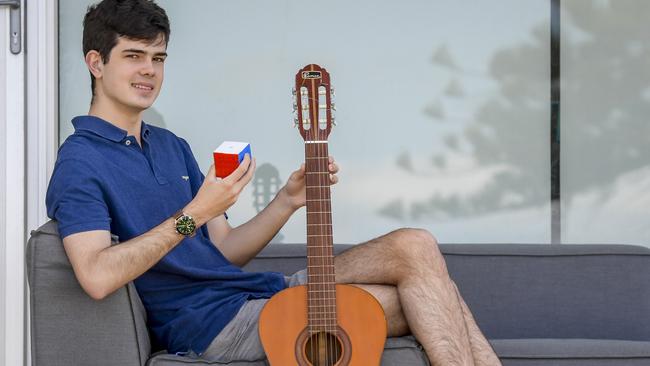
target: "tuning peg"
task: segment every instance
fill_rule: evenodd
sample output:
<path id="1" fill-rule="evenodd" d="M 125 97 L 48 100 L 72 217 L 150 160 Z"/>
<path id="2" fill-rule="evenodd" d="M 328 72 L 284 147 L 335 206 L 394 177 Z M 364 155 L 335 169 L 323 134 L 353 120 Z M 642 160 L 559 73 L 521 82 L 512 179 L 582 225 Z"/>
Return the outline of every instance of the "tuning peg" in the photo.
<path id="1" fill-rule="evenodd" d="M 294 88 L 296 87 L 292 88 L 292 95 L 295 96 L 296 96 L 297 92 L 296 93 L 296 88 Z"/>
<path id="2" fill-rule="evenodd" d="M 330 96 L 333 97 L 335 96 L 335 91 L 334 87 L 330 87 Z"/>
<path id="3" fill-rule="evenodd" d="M 336 111 L 336 108 L 335 103 L 331 103 L 331 110 Z"/>
<path id="4" fill-rule="evenodd" d="M 332 123 L 333 126 L 337 126 L 336 120 L 333 118 L 331 119 Z"/>
<path id="5" fill-rule="evenodd" d="M 295 116 L 293 122 L 294 128 L 297 128 L 299 123 L 299 120 L 297 116 Z"/>
<path id="6" fill-rule="evenodd" d="M 296 112 L 298 110 L 298 106 L 296 102 L 294 102 L 293 105 L 293 112 Z"/>

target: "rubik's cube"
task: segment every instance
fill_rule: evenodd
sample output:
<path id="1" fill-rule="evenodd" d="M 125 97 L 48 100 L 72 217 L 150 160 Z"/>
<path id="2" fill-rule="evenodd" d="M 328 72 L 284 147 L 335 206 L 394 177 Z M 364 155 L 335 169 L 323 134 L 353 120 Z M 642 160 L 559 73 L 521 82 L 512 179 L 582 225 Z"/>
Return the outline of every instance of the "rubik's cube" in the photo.
<path id="1" fill-rule="evenodd" d="M 252 158 L 250 144 L 246 142 L 225 141 L 213 152 L 215 168 L 215 174 L 217 177 L 224 178 L 231 174 L 239 165 L 243 161 L 245 154 L 249 154 Z"/>

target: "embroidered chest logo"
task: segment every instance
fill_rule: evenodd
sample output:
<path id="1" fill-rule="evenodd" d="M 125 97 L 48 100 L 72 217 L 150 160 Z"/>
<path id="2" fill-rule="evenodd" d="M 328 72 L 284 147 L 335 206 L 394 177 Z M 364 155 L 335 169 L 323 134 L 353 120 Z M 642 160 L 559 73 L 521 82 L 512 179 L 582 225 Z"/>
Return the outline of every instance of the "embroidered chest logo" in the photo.
<path id="1" fill-rule="evenodd" d="M 189 179 L 189 176 L 181 176 L 182 179 L 186 181 L 190 180 Z"/>

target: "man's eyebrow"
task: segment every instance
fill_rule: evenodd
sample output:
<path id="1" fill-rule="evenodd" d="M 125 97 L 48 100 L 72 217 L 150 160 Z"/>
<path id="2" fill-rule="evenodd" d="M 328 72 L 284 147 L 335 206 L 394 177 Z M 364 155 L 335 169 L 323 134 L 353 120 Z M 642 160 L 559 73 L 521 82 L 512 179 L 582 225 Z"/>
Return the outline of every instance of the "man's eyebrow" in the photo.
<path id="1" fill-rule="evenodd" d="M 143 54 L 147 54 L 147 52 L 141 49 L 126 49 L 121 52 L 125 53 L 127 52 L 132 53 Z M 167 56 L 167 53 L 165 52 L 158 52 L 153 55 L 157 56 Z"/>

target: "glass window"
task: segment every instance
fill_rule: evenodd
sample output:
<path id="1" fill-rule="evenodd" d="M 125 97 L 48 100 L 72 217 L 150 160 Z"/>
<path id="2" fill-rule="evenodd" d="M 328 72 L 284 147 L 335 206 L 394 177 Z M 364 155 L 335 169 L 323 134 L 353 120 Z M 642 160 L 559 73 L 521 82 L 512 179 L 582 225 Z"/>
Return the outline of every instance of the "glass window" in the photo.
<path id="1" fill-rule="evenodd" d="M 418 1 L 407 2 L 347 1 L 175 1 L 158 1 L 167 11 L 173 25 L 163 91 L 154 106 L 144 114 L 145 121 L 168 128 L 189 141 L 202 168 L 207 170 L 212 161 L 211 152 L 224 140 L 249 141 L 258 163 L 257 177 L 229 212 L 231 224 L 244 223 L 261 208 L 305 158 L 302 140 L 293 126 L 291 89 L 296 71 L 308 63 L 318 63 L 329 71 L 336 89 L 337 125 L 330 135 L 330 152 L 341 165 L 340 183 L 332 189 L 334 237 L 336 243 L 357 243 L 402 226 L 428 228 L 442 242 L 521 242 L 542 243 L 550 241 L 549 104 L 549 1 L 502 1 L 496 2 Z M 71 117 L 88 112 L 90 84 L 81 49 L 81 23 L 89 1 L 60 1 L 60 135 L 62 140 L 72 132 Z M 297 212 L 275 241 L 305 242 L 304 211 Z"/>
<path id="2" fill-rule="evenodd" d="M 562 177 L 561 192 L 563 212 L 563 243 L 623 243 L 650 244 L 650 230 L 648 211 L 650 204 L 650 125 L 647 120 L 650 113 L 650 50 L 648 39 L 650 28 L 646 18 L 650 10 L 650 3 L 643 0 L 605 1 L 574 0 L 562 2 L 562 26 L 561 67 L 562 90 L 561 103 L 562 139 Z"/>

